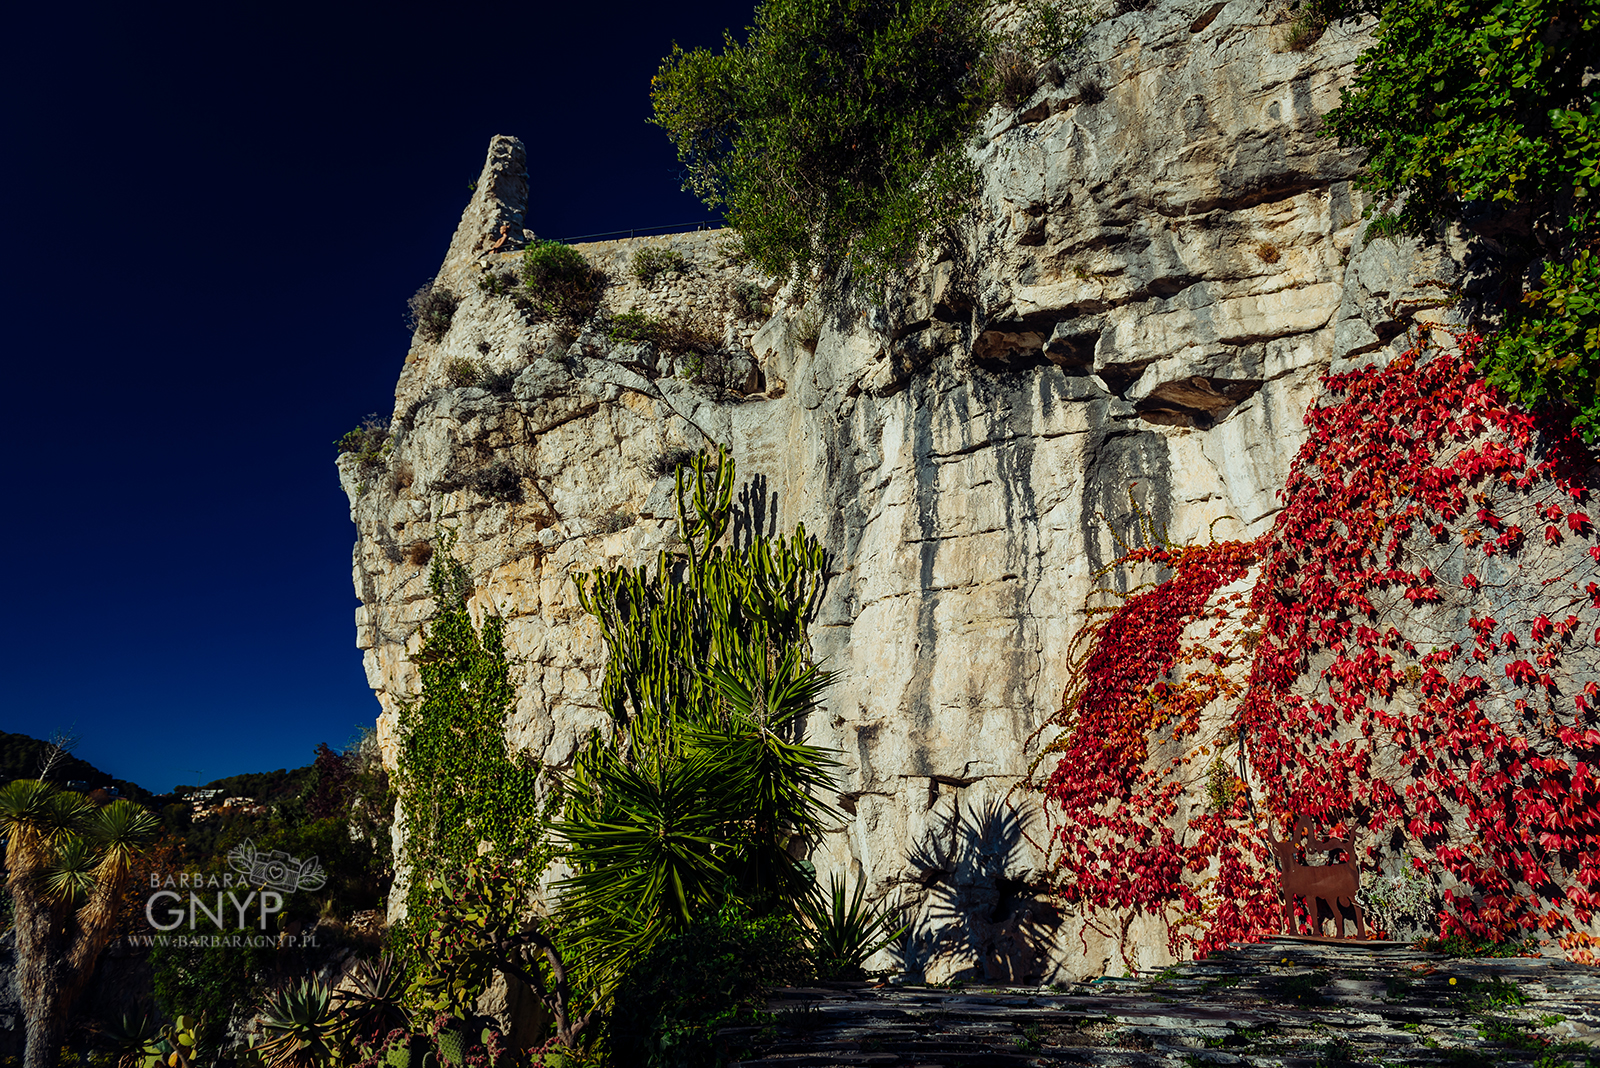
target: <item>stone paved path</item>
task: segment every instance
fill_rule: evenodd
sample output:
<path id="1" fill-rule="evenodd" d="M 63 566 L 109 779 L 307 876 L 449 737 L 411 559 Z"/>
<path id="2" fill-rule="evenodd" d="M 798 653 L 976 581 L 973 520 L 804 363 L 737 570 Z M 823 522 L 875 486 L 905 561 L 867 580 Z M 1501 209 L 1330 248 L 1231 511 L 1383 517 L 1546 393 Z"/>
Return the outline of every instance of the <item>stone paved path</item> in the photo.
<path id="1" fill-rule="evenodd" d="M 1456 959 L 1400 948 L 1276 941 L 1239 947 L 1155 976 L 1034 989 L 972 986 L 961 989 L 844 984 L 775 990 L 776 1035 L 747 1029 L 724 1035 L 755 1046 L 738 1068 L 821 1068 L 880 1065 L 907 1068 L 1079 1065 L 1108 1066 L 1225 1065 L 1282 1066 L 1409 1065 L 1600 1068 L 1600 969 L 1543 958 Z"/>

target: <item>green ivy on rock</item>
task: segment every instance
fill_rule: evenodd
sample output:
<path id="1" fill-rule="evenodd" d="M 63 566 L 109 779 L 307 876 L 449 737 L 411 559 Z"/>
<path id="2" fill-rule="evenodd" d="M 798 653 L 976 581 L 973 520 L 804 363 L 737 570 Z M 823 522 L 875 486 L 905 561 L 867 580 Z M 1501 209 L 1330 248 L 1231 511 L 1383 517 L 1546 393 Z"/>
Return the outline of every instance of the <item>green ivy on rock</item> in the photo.
<path id="1" fill-rule="evenodd" d="M 1368 149 L 1367 172 L 1357 184 L 1383 197 L 1407 195 L 1402 217 L 1415 230 L 1457 216 L 1469 202 L 1487 202 L 1506 208 L 1549 203 L 1564 193 L 1585 199 L 1600 187 L 1600 83 L 1584 84 L 1585 68 L 1600 65 L 1600 8 L 1592 0 L 1411 0 L 1384 4 L 1374 46 L 1361 56 L 1353 85 L 1341 91 L 1342 104 L 1327 115 L 1324 130 L 1345 145 Z"/>
<path id="2" fill-rule="evenodd" d="M 484 851 L 513 866 L 520 884 L 528 888 L 549 862 L 544 820 L 535 790 L 540 768 L 527 754 L 508 750 L 504 723 L 516 700 L 504 644 L 504 621 L 491 615 L 480 628 L 473 624 L 466 602 L 473 586 L 465 568 L 453 555 L 454 533 L 445 535 L 430 567 L 429 586 L 436 604 L 434 617 L 424 626 L 421 649 L 411 657 L 421 676 L 421 694 L 402 707 L 400 718 L 399 788 L 405 862 L 412 872 L 407 898 L 407 925 L 427 930 L 435 907 L 427 888 L 427 875 L 457 876 Z"/>

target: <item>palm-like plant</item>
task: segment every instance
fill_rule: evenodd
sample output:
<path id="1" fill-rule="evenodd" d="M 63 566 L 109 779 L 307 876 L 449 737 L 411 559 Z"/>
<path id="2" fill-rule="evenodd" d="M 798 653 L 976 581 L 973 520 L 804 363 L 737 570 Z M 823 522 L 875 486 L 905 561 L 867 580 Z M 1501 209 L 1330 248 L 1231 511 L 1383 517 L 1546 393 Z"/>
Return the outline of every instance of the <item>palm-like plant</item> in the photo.
<path id="1" fill-rule="evenodd" d="M 805 626 L 820 600 L 824 573 L 822 548 L 799 527 L 792 538 L 756 536 L 733 548 L 718 544 L 728 529 L 734 493 L 734 464 L 724 451 L 712 472 L 704 455 L 678 473 L 678 512 L 688 556 L 674 563 L 663 554 L 655 569 L 601 571 L 577 577 L 581 604 L 600 621 L 609 654 L 601 701 L 614 715 L 611 736 L 590 738 L 565 785 L 565 819 L 555 825 L 575 874 L 560 886 L 565 926 L 593 994 L 603 1003 L 626 968 L 662 939 L 734 900 L 760 914 L 778 911 L 810 886 L 790 851 L 795 842 L 817 835 L 832 812 L 815 797 L 830 782 L 828 754 L 795 739 L 802 716 L 817 705 L 832 676 L 807 658 Z"/>
<path id="2" fill-rule="evenodd" d="M 151 841 L 159 825 L 153 816 L 127 799 L 98 808 L 80 795 L 38 780 L 16 780 L 0 788 L 0 832 L 6 839 L 7 884 L 14 901 L 20 990 L 27 1035 L 23 1068 L 50 1068 L 55 1062 L 73 1001 L 86 983 L 115 928 L 117 899 L 127 882 L 133 858 Z"/>
<path id="3" fill-rule="evenodd" d="M 858 879 L 853 894 L 846 902 L 846 880 L 835 874 L 830 876 L 828 891 L 824 894 L 818 885 L 812 894 L 796 899 L 797 910 L 808 928 L 813 957 L 821 977 L 827 979 L 853 979 L 862 977 L 864 962 L 875 953 L 898 940 L 907 931 L 907 925 L 894 926 L 897 916 L 893 911 L 877 911 L 863 906 L 866 879 Z"/>

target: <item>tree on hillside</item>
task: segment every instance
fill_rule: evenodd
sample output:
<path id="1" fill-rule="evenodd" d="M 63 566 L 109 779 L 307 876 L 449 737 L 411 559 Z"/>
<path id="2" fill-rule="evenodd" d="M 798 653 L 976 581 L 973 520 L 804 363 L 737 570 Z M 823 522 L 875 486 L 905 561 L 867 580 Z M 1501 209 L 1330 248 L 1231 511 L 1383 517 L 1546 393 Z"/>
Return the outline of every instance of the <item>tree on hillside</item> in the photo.
<path id="1" fill-rule="evenodd" d="M 879 278 L 910 259 L 921 239 L 965 210 L 976 172 L 960 149 L 988 98 L 982 62 L 985 41 L 981 3 L 961 0 L 764 0 L 745 45 L 727 35 L 721 54 L 673 48 L 652 84 L 653 121 L 669 133 L 685 168 L 685 185 L 712 207 L 722 206 L 751 260 L 773 274 L 806 282 L 814 265 L 829 271 L 847 265 Z"/>
<path id="2" fill-rule="evenodd" d="M 26 1030 L 25 1068 L 53 1068 L 73 1001 L 90 978 L 100 954 L 115 932 L 118 899 L 128 880 L 133 859 L 154 837 L 158 822 L 147 811 L 125 799 L 98 808 L 81 795 L 37 780 L 16 780 L 0 788 L 0 831 L 6 838 L 7 887 L 14 900 L 18 981 Z"/>

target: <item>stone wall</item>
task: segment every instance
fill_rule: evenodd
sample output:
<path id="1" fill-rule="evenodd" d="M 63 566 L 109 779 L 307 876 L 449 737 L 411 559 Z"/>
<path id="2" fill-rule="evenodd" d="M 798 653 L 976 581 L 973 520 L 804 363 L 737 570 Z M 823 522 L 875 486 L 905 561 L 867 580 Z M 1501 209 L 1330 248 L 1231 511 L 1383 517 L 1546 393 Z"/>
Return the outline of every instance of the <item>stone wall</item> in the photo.
<path id="1" fill-rule="evenodd" d="M 1461 278 L 1467 247 L 1361 242 L 1363 200 L 1350 184 L 1360 160 L 1316 133 L 1369 37 L 1363 25 L 1335 25 L 1307 52 L 1283 51 L 1278 4 L 1164 1 L 1099 22 L 1062 74 L 1016 111 L 994 110 L 972 148 L 984 181 L 980 205 L 960 239 L 934 252 L 884 303 L 798 301 L 730 256 L 725 234 L 701 233 L 578 246 L 610 275 L 606 308 L 698 317 L 721 327 L 734 367 L 718 389 L 680 377 L 691 369 L 644 346 L 612 344 L 603 328 L 563 329 L 480 287 L 480 278 L 512 268 L 507 255 L 484 253 L 505 221 L 518 233 L 527 205 L 521 143 L 498 137 L 438 278 L 464 299 L 441 343 L 416 342 L 399 379 L 388 467 L 363 473 L 346 457 L 339 467 L 356 525 L 357 636 L 382 711 L 379 732 L 392 757 L 396 701 L 416 688 L 408 655 L 431 608 L 417 544 L 458 529 L 457 552 L 477 581 L 473 610 L 503 615 L 520 695 L 507 737 L 557 767 L 604 718 L 596 704 L 604 647 L 574 597 L 573 572 L 642 561 L 674 538 L 670 483 L 651 466 L 670 449 L 728 445 L 745 486 L 741 521 L 774 532 L 802 521 L 829 549 L 830 581 L 812 645 L 840 675 L 807 738 L 840 752 L 838 804 L 848 817 L 817 849 L 818 867 L 866 877 L 873 899 L 904 902 L 915 919 L 903 964 L 933 982 L 964 974 L 1011 981 L 1122 971 L 1121 955 L 1052 906 L 1044 892 L 1043 820 L 1027 795 L 1013 792 L 1039 751 L 1038 730 L 1059 704 L 1070 643 L 1137 504 L 1178 539 L 1251 536 L 1268 526 L 1320 377 L 1336 362 L 1368 357 L 1408 328 L 1405 278 Z M 652 244 L 676 247 L 689 267 L 646 288 L 624 270 L 634 250 Z M 459 359 L 514 374 L 505 392 L 449 385 L 445 373 Z M 1168 962 L 1163 935 L 1135 927 L 1139 968 Z M 493 464 L 511 465 L 520 488 L 495 498 L 475 476 Z M 759 322 L 746 311 L 756 290 L 773 302 Z"/>

